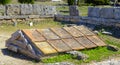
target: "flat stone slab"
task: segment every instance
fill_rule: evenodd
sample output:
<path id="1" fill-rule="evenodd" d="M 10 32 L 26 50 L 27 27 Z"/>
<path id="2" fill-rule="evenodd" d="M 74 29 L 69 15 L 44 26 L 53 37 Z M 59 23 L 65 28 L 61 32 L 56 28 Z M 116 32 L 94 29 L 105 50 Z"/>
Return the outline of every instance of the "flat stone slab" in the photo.
<path id="1" fill-rule="evenodd" d="M 106 45 L 101 39 L 96 36 L 88 36 L 86 37 L 98 46 L 105 46 Z"/>
<path id="2" fill-rule="evenodd" d="M 73 39 L 63 39 L 64 42 L 70 47 L 74 50 L 78 50 L 86 48 L 78 42 L 76 40 L 72 38 Z"/>
<path id="3" fill-rule="evenodd" d="M 64 27 L 64 29 L 74 37 L 79 37 L 84 35 L 78 30 L 73 27 Z"/>
<path id="4" fill-rule="evenodd" d="M 64 52 L 72 50 L 70 47 L 61 40 L 49 40 L 51 41 L 47 41 L 59 52 Z"/>
<path id="5" fill-rule="evenodd" d="M 95 35 L 95 34 L 83 26 L 74 26 L 75 28 L 79 30 L 79 31 L 85 35 Z"/>
<path id="6" fill-rule="evenodd" d="M 57 34 L 60 38 L 71 38 L 73 37 L 62 28 L 51 28 L 51 30 Z"/>
<path id="7" fill-rule="evenodd" d="M 39 30 L 31 30 L 25 29 L 23 30 L 22 30 L 30 39 L 31 40 L 35 42 L 38 42 L 45 41 L 45 39 L 39 32 Z"/>
<path id="8" fill-rule="evenodd" d="M 46 42 L 35 42 L 34 44 L 36 45 L 38 49 L 42 51 L 42 53 L 46 55 L 56 53 L 58 52 L 50 45 Z"/>
<path id="9" fill-rule="evenodd" d="M 50 40 L 55 39 L 60 39 L 58 36 L 49 29 L 42 29 L 40 30 L 39 30 L 43 35 L 46 39 Z"/>
<path id="10" fill-rule="evenodd" d="M 85 37 L 79 37 L 81 38 L 76 38 L 77 41 L 86 48 L 90 48 L 97 47 L 97 45 L 92 42 Z"/>

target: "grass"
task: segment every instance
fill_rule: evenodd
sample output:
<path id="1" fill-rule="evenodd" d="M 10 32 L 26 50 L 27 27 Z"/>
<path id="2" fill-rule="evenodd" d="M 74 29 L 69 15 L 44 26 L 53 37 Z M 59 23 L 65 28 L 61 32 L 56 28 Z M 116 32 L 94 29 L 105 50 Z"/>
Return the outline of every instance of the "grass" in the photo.
<path id="1" fill-rule="evenodd" d="M 71 62 L 77 65 L 80 65 L 82 63 L 88 63 L 92 61 L 96 61 L 96 62 L 111 58 L 111 57 L 115 57 L 120 54 L 120 51 L 115 52 L 115 51 L 108 50 L 107 47 L 98 47 L 94 49 L 85 50 L 79 51 L 81 52 L 88 55 L 90 57 L 88 59 L 84 60 L 76 60 L 75 57 L 71 56 L 73 55 L 66 54 L 62 55 L 64 54 L 58 54 L 60 55 L 51 58 L 45 59 L 42 60 L 42 62 L 46 63 L 61 62 L 66 61 Z M 118 41 L 119 40 L 115 38 L 108 35 L 104 35 L 100 33 L 99 36 L 100 37 L 105 40 L 103 41 L 107 44 L 109 44 L 117 46 L 119 49 L 120 47 L 120 40 Z"/>
<path id="2" fill-rule="evenodd" d="M 5 24 L 0 25 L 0 31 L 1 33 L 4 32 L 12 33 L 19 29 L 34 29 L 38 28 L 36 29 L 48 28 L 61 27 L 63 27 L 64 24 L 62 24 L 59 22 L 57 22 L 52 19 L 44 19 L 46 20 L 42 20 L 38 22 L 33 22 L 33 26 L 30 27 L 29 25 L 29 21 L 27 22 L 28 21 L 24 22 L 20 22 L 16 25 L 18 26 L 13 26 L 13 24 L 9 24 L 3 23 Z"/>

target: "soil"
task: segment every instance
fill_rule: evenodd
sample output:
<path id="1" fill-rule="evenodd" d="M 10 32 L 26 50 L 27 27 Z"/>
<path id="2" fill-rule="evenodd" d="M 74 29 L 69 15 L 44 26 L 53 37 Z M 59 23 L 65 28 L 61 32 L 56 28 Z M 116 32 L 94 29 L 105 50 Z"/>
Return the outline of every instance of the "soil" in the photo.
<path id="1" fill-rule="evenodd" d="M 5 46 L 5 39 L 6 41 L 9 37 L 10 38 L 11 33 L 7 34 L 8 33 L 0 33 L 0 65 L 43 65 L 43 63 L 39 62 L 38 63 L 31 59 L 21 54 L 12 52 L 13 51 L 8 50 Z"/>

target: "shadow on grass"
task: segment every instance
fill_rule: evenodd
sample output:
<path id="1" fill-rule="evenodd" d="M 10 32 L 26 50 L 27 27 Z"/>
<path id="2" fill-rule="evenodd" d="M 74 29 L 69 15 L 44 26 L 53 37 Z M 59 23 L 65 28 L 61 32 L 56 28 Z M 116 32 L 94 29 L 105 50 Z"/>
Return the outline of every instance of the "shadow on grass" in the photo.
<path id="1" fill-rule="evenodd" d="M 23 60 L 26 60 L 31 61 L 37 63 L 40 61 L 36 60 L 35 60 L 31 58 L 20 53 L 18 53 L 11 51 L 6 48 L 4 49 L 2 49 L 2 53 L 5 55 L 15 58 Z"/>

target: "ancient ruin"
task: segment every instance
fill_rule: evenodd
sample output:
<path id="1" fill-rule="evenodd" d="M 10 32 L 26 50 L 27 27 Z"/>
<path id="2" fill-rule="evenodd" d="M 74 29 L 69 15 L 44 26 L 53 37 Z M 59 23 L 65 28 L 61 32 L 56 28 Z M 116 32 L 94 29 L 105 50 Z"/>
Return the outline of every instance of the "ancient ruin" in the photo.
<path id="1" fill-rule="evenodd" d="M 27 29 L 19 30 L 12 34 L 10 38 L 6 41 L 6 47 L 10 50 L 14 51 L 15 52 L 19 52 L 28 56 L 35 59 L 39 60 L 43 57 L 54 54 L 58 53 L 71 51 L 74 50 L 78 50 L 94 48 L 100 46 L 106 46 L 106 44 L 92 32 L 89 30 L 84 26 L 74 26 L 72 27 L 55 28 L 43 29 Z"/>

